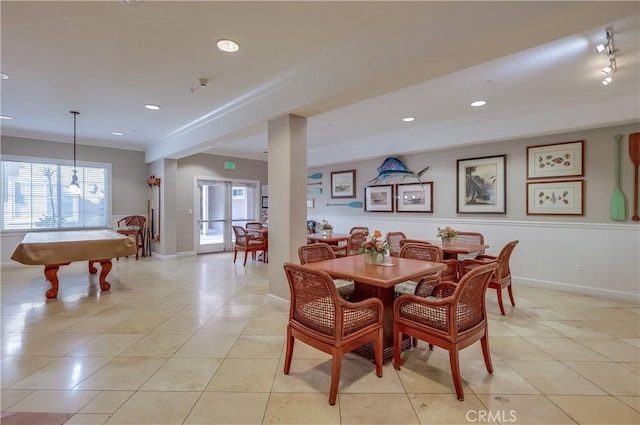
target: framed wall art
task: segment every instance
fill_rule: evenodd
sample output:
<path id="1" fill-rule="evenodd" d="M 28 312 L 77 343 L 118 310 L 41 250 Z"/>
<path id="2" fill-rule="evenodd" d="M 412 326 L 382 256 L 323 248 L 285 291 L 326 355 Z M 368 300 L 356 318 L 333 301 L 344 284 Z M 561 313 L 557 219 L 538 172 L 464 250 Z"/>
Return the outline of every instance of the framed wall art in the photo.
<path id="1" fill-rule="evenodd" d="M 394 206 L 393 189 L 393 185 L 381 185 L 377 186 L 369 186 L 365 187 L 365 195 L 364 210 L 370 212 L 393 212 Z"/>
<path id="2" fill-rule="evenodd" d="M 355 182 L 356 172 L 355 170 L 349 170 L 345 171 L 331 172 L 331 198 L 355 198 L 356 196 Z"/>
<path id="3" fill-rule="evenodd" d="M 395 188 L 396 196 L 396 212 L 422 212 L 433 213 L 433 182 L 424 182 L 421 184 L 396 184 Z"/>
<path id="4" fill-rule="evenodd" d="M 315 198 L 309 198 L 311 199 L 307 199 L 307 208 L 310 209 L 314 209 L 315 207 Z"/>
<path id="5" fill-rule="evenodd" d="M 261 199 L 261 204 L 262 208 L 268 208 L 268 196 L 262 196 Z"/>
<path id="6" fill-rule="evenodd" d="M 527 215 L 584 215 L 584 180 L 566 180 L 564 181 L 527 182 Z"/>
<path id="7" fill-rule="evenodd" d="M 527 179 L 538 179 L 554 177 L 577 177 L 584 176 L 584 141 L 575 141 L 570 142 L 533 146 L 527 147 Z"/>
<path id="8" fill-rule="evenodd" d="M 493 213 L 506 214 L 506 155 L 495 156 L 464 159 L 457 160 L 457 213 Z"/>

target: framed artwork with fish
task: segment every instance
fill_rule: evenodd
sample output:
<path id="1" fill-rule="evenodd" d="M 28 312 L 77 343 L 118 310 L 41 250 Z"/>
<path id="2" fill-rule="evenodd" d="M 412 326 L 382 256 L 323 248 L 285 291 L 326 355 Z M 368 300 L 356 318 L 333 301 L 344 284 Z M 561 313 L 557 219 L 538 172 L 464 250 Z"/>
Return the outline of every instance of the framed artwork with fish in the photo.
<path id="1" fill-rule="evenodd" d="M 365 186 L 365 195 L 364 210 L 367 212 L 394 212 L 394 189 L 393 185 L 380 185 L 376 186 Z"/>
<path id="2" fill-rule="evenodd" d="M 396 212 L 418 212 L 433 213 L 433 182 L 423 182 L 425 183 L 405 184 L 395 184 L 396 200 Z"/>
<path id="3" fill-rule="evenodd" d="M 527 179 L 540 179 L 554 177 L 579 177 L 584 176 L 584 140 L 535 146 L 527 146 Z"/>
<path id="4" fill-rule="evenodd" d="M 355 185 L 356 183 L 356 170 L 347 170 L 345 171 L 331 172 L 331 198 L 356 198 L 356 193 Z"/>
<path id="5" fill-rule="evenodd" d="M 457 213 L 489 213 L 506 214 L 506 155 L 462 159 L 457 160 Z"/>
<path id="6" fill-rule="evenodd" d="M 563 181 L 527 182 L 527 215 L 584 215 L 584 180 L 565 180 Z"/>

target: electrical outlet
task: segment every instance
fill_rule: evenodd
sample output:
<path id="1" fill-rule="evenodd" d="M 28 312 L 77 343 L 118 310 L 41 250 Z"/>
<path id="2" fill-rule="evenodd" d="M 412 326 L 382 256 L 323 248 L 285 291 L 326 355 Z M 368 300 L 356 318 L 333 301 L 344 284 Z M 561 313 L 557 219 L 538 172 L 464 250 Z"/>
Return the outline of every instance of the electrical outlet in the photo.
<path id="1" fill-rule="evenodd" d="M 576 265 L 576 269 L 575 270 L 576 274 L 583 274 L 584 272 L 584 266 L 582 265 Z"/>

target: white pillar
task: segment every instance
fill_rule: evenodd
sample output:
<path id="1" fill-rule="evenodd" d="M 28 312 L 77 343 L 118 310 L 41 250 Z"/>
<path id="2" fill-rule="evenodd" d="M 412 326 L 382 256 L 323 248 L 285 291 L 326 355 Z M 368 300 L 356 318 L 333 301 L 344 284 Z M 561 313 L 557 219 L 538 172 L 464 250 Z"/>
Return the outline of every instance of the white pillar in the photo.
<path id="1" fill-rule="evenodd" d="M 268 174 L 269 196 L 269 269 L 268 273 L 269 287 L 268 291 L 271 295 L 288 300 L 290 297 L 289 290 L 283 268 L 285 262 L 299 263 L 297 252 L 298 247 L 306 243 L 306 221 L 307 217 L 306 198 L 307 149 L 306 144 L 306 118 L 293 115 L 287 115 L 268 122 Z"/>

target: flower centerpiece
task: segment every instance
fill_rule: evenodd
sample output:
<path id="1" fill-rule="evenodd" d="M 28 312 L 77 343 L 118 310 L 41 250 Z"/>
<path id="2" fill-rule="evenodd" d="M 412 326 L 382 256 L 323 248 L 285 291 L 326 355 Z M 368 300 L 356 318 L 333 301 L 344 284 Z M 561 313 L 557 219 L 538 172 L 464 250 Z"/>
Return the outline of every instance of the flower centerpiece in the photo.
<path id="1" fill-rule="evenodd" d="M 384 256 L 389 253 L 390 247 L 388 240 L 385 238 L 379 230 L 375 230 L 373 234 L 366 237 L 365 241 L 361 245 L 358 252 L 365 254 L 365 262 L 372 264 L 382 264 L 384 261 Z"/>
<path id="2" fill-rule="evenodd" d="M 320 226 L 320 230 L 322 231 L 323 235 L 331 235 L 333 228 L 333 227 L 326 219 L 322 219 Z"/>
<path id="3" fill-rule="evenodd" d="M 453 242 L 456 237 L 458 233 L 458 231 L 453 228 L 449 226 L 446 226 L 443 228 L 438 227 L 438 229 L 437 236 L 441 238 L 442 240 L 443 245 L 445 245 L 453 243 Z"/>

